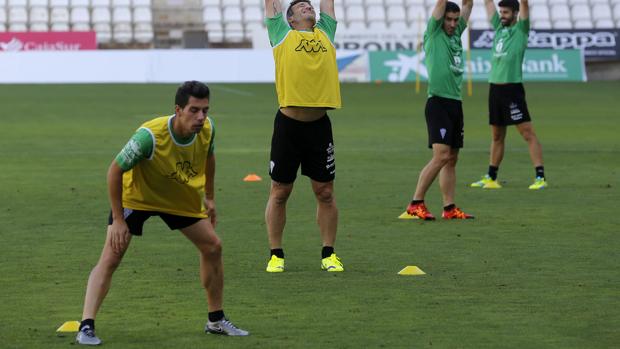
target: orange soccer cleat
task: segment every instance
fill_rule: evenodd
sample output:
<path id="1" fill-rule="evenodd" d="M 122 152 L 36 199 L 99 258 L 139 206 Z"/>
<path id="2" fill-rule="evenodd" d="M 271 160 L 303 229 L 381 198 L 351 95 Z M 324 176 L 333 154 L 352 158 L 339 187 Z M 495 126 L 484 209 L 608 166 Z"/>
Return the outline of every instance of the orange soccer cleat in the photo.
<path id="1" fill-rule="evenodd" d="M 423 202 L 415 204 L 410 203 L 407 208 L 407 213 L 410 215 L 415 216 L 421 219 L 426 220 L 435 220 L 435 218 L 428 210 Z"/>
<path id="2" fill-rule="evenodd" d="M 443 211 L 442 216 L 443 219 L 472 219 L 476 218 L 473 215 L 467 214 L 457 207 L 452 207 L 452 208 L 446 211 L 446 210 Z"/>

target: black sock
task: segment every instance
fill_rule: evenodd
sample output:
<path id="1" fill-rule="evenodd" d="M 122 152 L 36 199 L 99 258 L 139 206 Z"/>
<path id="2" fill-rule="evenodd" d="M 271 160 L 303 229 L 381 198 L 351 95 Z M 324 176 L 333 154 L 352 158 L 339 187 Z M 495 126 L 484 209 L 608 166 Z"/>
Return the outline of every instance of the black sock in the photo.
<path id="1" fill-rule="evenodd" d="M 496 180 L 497 178 L 497 174 L 499 167 L 490 165 L 488 171 L 488 175 L 492 180 Z"/>
<path id="2" fill-rule="evenodd" d="M 271 249 L 271 252 L 270 252 L 272 256 L 274 255 L 279 258 L 284 258 L 284 253 L 282 248 L 279 248 L 275 249 Z"/>
<path id="3" fill-rule="evenodd" d="M 217 310 L 219 311 L 209 312 L 208 314 L 208 318 L 210 322 L 216 322 L 221 320 L 225 317 L 224 315 L 224 311 L 222 310 Z"/>
<path id="4" fill-rule="evenodd" d="M 449 211 L 454 208 L 455 208 L 455 204 L 449 204 L 451 205 L 444 206 L 443 210 L 445 211 Z"/>
<path id="5" fill-rule="evenodd" d="M 330 246 L 323 246 L 321 254 L 322 254 L 322 258 L 326 258 L 331 256 L 334 252 L 334 248 Z"/>
<path id="6" fill-rule="evenodd" d="M 536 177 L 545 178 L 544 170 L 544 166 L 537 166 L 536 168 L 535 166 Z"/>
<path id="7" fill-rule="evenodd" d="M 89 326 L 90 329 L 94 331 L 95 327 L 94 319 L 85 319 L 81 321 L 79 328 L 79 330 L 82 330 L 83 327 L 88 326 Z"/>
<path id="8" fill-rule="evenodd" d="M 413 205 L 419 204 L 424 202 L 424 200 L 412 200 L 411 203 Z"/>

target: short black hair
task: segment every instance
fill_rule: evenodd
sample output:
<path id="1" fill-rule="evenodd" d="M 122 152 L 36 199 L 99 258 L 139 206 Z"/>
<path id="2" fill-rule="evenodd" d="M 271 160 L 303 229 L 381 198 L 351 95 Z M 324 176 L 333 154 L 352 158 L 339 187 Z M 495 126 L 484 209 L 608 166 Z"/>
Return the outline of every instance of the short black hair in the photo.
<path id="1" fill-rule="evenodd" d="M 520 5 L 518 1 L 519 0 L 501 0 L 498 4 L 499 7 L 505 7 L 510 8 L 514 11 L 519 11 Z"/>
<path id="2" fill-rule="evenodd" d="M 178 87 L 175 98 L 175 104 L 182 108 L 186 106 L 189 100 L 190 96 L 200 99 L 209 98 L 210 96 L 210 91 L 207 85 L 203 83 L 198 81 L 193 80 L 191 81 L 187 81 Z"/>
<path id="3" fill-rule="evenodd" d="M 449 13 L 459 13 L 460 11 L 460 7 L 455 3 L 451 1 L 447 1 L 445 11 L 445 13 L 451 12 Z"/>
<path id="4" fill-rule="evenodd" d="M 293 9 L 292 11 L 293 6 L 299 3 L 305 2 L 311 5 L 311 1 L 309 0 L 293 0 L 289 5 L 288 9 L 287 7 L 286 16 L 287 18 L 291 17 L 293 14 Z"/>

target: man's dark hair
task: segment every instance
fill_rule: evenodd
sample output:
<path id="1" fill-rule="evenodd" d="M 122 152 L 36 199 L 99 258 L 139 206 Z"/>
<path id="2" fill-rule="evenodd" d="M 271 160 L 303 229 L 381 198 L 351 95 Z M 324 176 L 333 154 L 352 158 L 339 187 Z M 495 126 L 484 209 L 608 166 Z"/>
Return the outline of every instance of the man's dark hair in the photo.
<path id="1" fill-rule="evenodd" d="M 445 13 L 458 13 L 460 12 L 460 8 L 456 3 L 449 1 L 447 1 L 445 11 Z"/>
<path id="2" fill-rule="evenodd" d="M 292 11 L 293 6 L 299 3 L 305 2 L 311 5 L 311 4 L 310 0 L 295 0 L 290 3 L 288 9 L 287 7 L 286 16 L 287 18 L 291 17 L 293 14 L 293 9 Z"/>
<path id="3" fill-rule="evenodd" d="M 189 100 L 190 96 L 200 99 L 209 98 L 210 96 L 210 91 L 207 85 L 201 82 L 197 81 L 187 81 L 178 87 L 175 98 L 175 104 L 182 108 L 186 106 Z"/>
<path id="4" fill-rule="evenodd" d="M 514 11 L 519 11 L 520 6 L 518 0 L 501 0 L 498 4 L 499 7 L 506 7 L 511 9 Z"/>

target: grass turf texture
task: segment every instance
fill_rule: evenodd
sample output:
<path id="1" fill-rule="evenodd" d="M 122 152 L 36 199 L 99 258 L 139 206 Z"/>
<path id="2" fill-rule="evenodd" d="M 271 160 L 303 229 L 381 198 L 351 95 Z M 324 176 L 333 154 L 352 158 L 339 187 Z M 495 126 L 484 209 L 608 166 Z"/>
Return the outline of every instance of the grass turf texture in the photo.
<path id="1" fill-rule="evenodd" d="M 337 164 L 336 196 L 341 213 L 337 249 L 347 271 L 337 275 L 320 272 L 320 241 L 315 219 L 315 205 L 307 178 L 299 177 L 289 204 L 284 244 L 288 271 L 275 275 L 264 272 L 268 250 L 263 214 L 268 192 L 268 151 L 276 102 L 273 85 L 212 85 L 212 113 L 216 126 L 218 231 L 225 244 L 225 312 L 237 324 L 253 333 L 247 339 L 206 336 L 202 330 L 207 317 L 206 302 L 199 280 L 197 251 L 179 232 L 171 232 L 156 218 L 146 223 L 144 237 L 134 239 L 97 318 L 97 332 L 108 348 L 211 348 L 428 347 L 451 348 L 608 348 L 620 344 L 619 217 L 617 213 L 620 163 L 620 115 L 617 98 L 619 82 L 578 84 L 526 83 L 529 106 L 544 152 L 549 188 L 538 192 L 527 190 L 534 177 L 526 146 L 514 128 L 509 129 L 505 159 L 498 174 L 505 188 L 491 192 L 467 187 L 487 170 L 490 133 L 486 117 L 487 84 L 474 84 L 474 96 L 465 98 L 465 144 L 457 169 L 457 204 L 478 217 L 473 221 L 425 222 L 396 220 L 412 196 L 419 171 L 430 158 L 423 114 L 425 95 L 415 95 L 412 84 L 343 84 L 344 109 L 331 112 L 336 144 Z M 142 121 L 173 111 L 174 85 L 0 85 L 0 165 L 1 276 L 0 348 L 67 348 L 74 336 L 56 337 L 54 330 L 65 321 L 80 319 L 86 280 L 102 249 L 108 209 L 104 174 L 111 160 Z M 440 193 L 435 182 L 427 196 L 427 205 L 436 216 L 441 213 Z M 428 274 L 420 277 L 396 276 L 405 265 L 417 265 Z M 242 178 L 253 171 L 266 180 L 256 183 L 242 183 Z"/>

